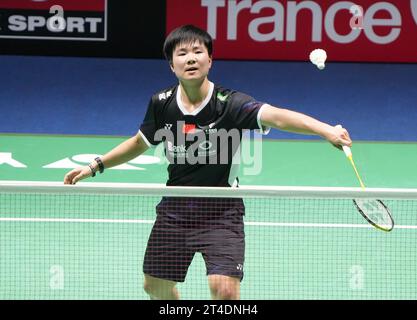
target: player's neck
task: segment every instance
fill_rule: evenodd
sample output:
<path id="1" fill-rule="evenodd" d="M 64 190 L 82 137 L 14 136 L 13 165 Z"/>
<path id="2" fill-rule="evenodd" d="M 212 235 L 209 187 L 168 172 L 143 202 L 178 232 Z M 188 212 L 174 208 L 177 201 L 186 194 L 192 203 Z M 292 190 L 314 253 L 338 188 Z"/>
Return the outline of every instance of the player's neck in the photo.
<path id="1" fill-rule="evenodd" d="M 204 100 L 207 96 L 209 91 L 210 83 L 206 77 L 203 81 L 198 83 L 180 82 L 181 99 L 185 107 L 190 111 L 199 107 Z"/>

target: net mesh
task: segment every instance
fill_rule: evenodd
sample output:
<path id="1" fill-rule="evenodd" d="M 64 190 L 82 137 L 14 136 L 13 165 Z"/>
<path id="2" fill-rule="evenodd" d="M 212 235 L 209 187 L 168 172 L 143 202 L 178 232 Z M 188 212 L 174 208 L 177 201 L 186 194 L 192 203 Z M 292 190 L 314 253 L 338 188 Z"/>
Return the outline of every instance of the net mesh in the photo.
<path id="1" fill-rule="evenodd" d="M 0 299 L 149 299 L 143 288 L 143 264 L 146 247 L 156 216 L 156 205 L 160 215 L 164 214 L 165 224 L 156 230 L 158 240 L 149 247 L 155 254 L 153 262 L 158 270 L 162 268 L 171 277 L 181 277 L 187 266 L 182 252 L 196 250 L 184 280 L 177 285 L 182 299 L 210 299 L 210 291 L 207 284 L 206 263 L 200 251 L 214 255 L 209 246 L 214 243 L 220 255 L 234 255 L 230 248 L 239 248 L 239 221 L 241 202 L 237 199 L 175 197 L 161 203 L 161 196 L 123 194 L 32 192 L 13 192 L 0 190 Z M 396 225 L 393 231 L 388 233 L 377 230 L 370 226 L 356 210 L 351 199 L 279 197 L 265 195 L 264 197 L 244 197 L 245 259 L 241 266 L 236 265 L 237 273 L 243 269 L 244 275 L 241 285 L 241 299 L 417 299 L 417 254 L 415 248 L 417 241 L 417 200 L 383 200 L 393 213 Z M 237 217 L 224 220 L 224 214 Z M 164 245 L 172 246 L 166 251 Z"/>

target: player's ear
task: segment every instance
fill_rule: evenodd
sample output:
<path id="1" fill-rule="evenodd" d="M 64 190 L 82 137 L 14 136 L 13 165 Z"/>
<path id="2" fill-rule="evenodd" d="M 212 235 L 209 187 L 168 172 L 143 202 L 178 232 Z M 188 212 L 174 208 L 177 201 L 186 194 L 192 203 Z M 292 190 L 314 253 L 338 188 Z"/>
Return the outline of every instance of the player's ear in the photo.
<path id="1" fill-rule="evenodd" d="M 174 70 L 174 66 L 172 61 L 170 61 L 169 64 L 170 67 L 172 72 L 176 72 Z"/>
<path id="2" fill-rule="evenodd" d="M 209 68 L 211 68 L 213 60 L 212 55 L 210 55 L 209 58 Z"/>

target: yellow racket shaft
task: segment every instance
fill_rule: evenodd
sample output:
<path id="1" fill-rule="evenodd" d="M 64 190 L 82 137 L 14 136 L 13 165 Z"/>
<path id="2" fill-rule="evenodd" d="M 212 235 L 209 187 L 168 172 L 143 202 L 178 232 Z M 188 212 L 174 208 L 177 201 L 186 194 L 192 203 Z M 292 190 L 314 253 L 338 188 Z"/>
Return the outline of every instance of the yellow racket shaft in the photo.
<path id="1" fill-rule="evenodd" d="M 350 161 L 357 177 L 359 181 L 362 188 L 365 189 L 365 186 L 358 172 L 354 162 L 353 159 L 351 149 L 347 146 L 343 146 L 343 150 L 345 154 Z"/>
<path id="2" fill-rule="evenodd" d="M 353 160 L 352 153 L 350 147 L 346 146 L 342 146 L 342 148 L 346 156 L 350 161 L 357 177 L 362 188 L 363 189 L 365 189 L 365 186 L 360 176 Z M 336 127 L 341 128 L 343 127 L 339 124 L 340 125 L 336 125 Z"/>
<path id="3" fill-rule="evenodd" d="M 347 158 L 351 161 L 350 162 L 352 165 L 356 175 L 362 188 L 365 189 L 365 186 L 358 172 L 354 162 L 352 156 L 350 156 Z"/>

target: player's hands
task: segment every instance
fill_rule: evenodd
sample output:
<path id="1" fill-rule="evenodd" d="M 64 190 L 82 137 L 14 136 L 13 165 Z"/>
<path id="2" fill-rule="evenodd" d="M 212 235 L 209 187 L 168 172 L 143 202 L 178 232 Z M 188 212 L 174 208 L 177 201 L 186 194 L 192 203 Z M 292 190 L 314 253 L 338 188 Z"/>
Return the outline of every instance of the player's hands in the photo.
<path id="1" fill-rule="evenodd" d="M 352 145 L 352 141 L 347 130 L 340 125 L 337 125 L 333 127 L 332 126 L 330 132 L 327 138 L 327 140 L 331 143 L 337 148 L 341 150 L 342 150 L 342 146 L 347 146 L 351 147 Z"/>
<path id="2" fill-rule="evenodd" d="M 79 181 L 88 177 L 92 176 L 92 172 L 89 166 L 82 166 L 84 167 L 79 167 L 72 170 L 65 175 L 64 180 L 64 184 L 75 184 Z"/>

